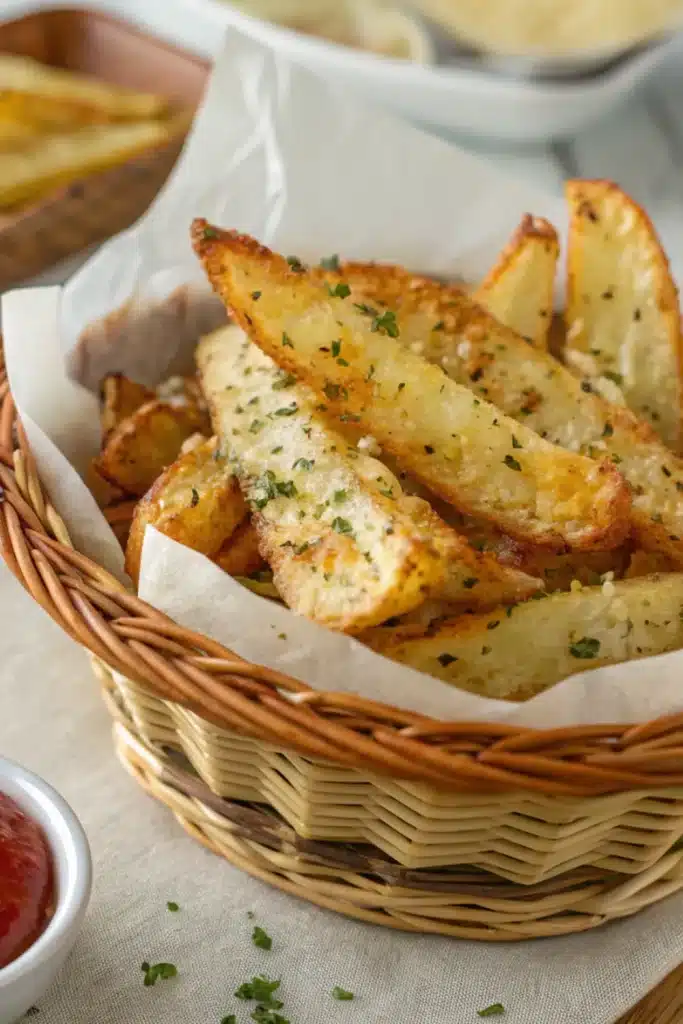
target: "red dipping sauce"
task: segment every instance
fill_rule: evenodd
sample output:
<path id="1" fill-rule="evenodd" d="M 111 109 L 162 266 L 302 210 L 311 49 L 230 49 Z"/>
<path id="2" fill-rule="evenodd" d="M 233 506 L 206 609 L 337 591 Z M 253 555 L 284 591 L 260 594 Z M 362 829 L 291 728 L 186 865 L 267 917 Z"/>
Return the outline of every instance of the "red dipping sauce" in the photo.
<path id="1" fill-rule="evenodd" d="M 53 876 L 50 852 L 42 829 L 9 797 L 0 792 L 0 968 L 7 966 L 33 944 L 47 925 L 53 906 Z"/>

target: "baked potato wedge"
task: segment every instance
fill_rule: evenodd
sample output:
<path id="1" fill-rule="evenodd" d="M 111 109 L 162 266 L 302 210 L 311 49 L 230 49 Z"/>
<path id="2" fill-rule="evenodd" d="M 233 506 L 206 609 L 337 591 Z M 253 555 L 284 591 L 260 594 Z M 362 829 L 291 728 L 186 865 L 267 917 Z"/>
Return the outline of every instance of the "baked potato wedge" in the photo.
<path id="1" fill-rule="evenodd" d="M 677 290 L 667 260 L 652 223 L 642 209 L 614 183 L 607 181 L 568 181 L 566 188 L 570 219 L 567 272 L 566 332 L 568 353 L 578 353 L 592 357 L 598 374 L 616 382 L 630 408 L 653 427 L 671 449 L 680 453 L 683 442 L 683 346 Z"/>
<path id="2" fill-rule="evenodd" d="M 431 284 L 404 292 L 400 300 L 401 322 L 400 344 L 419 349 L 425 358 L 443 368 L 446 374 L 503 410 L 509 416 L 555 444 L 597 459 L 610 458 L 631 486 L 632 503 L 631 517 L 639 547 L 665 553 L 683 568 L 683 461 L 674 455 L 649 426 L 625 408 L 605 400 L 597 393 L 594 381 L 578 377 L 549 354 L 534 348 L 453 287 Z M 382 304 L 384 300 L 381 278 L 362 277 L 364 301 Z M 435 322 L 444 325 L 440 331 L 430 330 Z M 351 276 L 348 282 L 353 291 L 356 284 Z M 368 292 L 372 282 L 378 291 Z"/>
<path id="3" fill-rule="evenodd" d="M 547 349 L 549 333 L 553 314 L 555 277 L 559 255 L 559 241 L 556 230 L 548 221 L 526 214 L 524 218 L 488 275 L 473 294 L 473 298 L 498 320 L 538 348 Z"/>
<path id="4" fill-rule="evenodd" d="M 484 614 L 462 616 L 424 630 L 419 627 L 379 628 L 362 637 L 379 653 L 473 693 L 492 698 L 518 701 L 528 699 L 576 672 L 659 654 L 683 647 L 683 573 L 672 573 L 584 588 Z"/>
<path id="5" fill-rule="evenodd" d="M 159 476 L 149 491 L 136 506 L 126 550 L 125 570 L 137 585 L 146 525 L 152 525 L 160 532 L 174 540 L 213 559 L 247 516 L 247 507 L 237 481 L 226 459 L 217 450 L 217 443 L 215 437 L 192 449 L 180 457 Z"/>
<path id="6" fill-rule="evenodd" d="M 608 459 L 600 463 L 560 449 L 501 414 L 500 410 L 453 380 L 399 340 L 404 328 L 401 316 L 353 301 L 348 286 L 330 287 L 246 237 L 219 230 L 198 219 L 192 228 L 195 248 L 215 289 L 253 340 L 286 371 L 292 371 L 313 388 L 325 409 L 343 420 L 355 420 L 421 482 L 463 511 L 491 520 L 509 534 L 559 550 L 617 546 L 628 529 L 630 498 L 625 482 Z M 444 320 L 430 324 L 431 333 L 440 334 Z"/>
<path id="7" fill-rule="evenodd" d="M 123 421 L 134 414 L 145 403 L 154 400 L 156 394 L 148 388 L 133 381 L 122 374 L 110 374 L 103 379 L 100 389 L 100 417 L 102 437 L 104 442 L 115 428 L 119 426 Z"/>
<path id="8" fill-rule="evenodd" d="M 123 420 L 110 434 L 101 453 L 93 462 L 94 470 L 103 478 L 130 495 L 141 496 L 145 494 L 165 468 L 174 462 L 185 440 L 202 428 L 202 417 L 193 405 L 177 405 L 155 399 L 144 404 L 132 415 Z"/>

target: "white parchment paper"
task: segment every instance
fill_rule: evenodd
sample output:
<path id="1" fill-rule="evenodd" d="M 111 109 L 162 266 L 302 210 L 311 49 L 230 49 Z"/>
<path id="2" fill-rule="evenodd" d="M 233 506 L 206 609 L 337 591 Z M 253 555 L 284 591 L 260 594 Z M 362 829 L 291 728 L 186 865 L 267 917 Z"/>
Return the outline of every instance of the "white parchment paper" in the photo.
<path id="1" fill-rule="evenodd" d="M 546 216 L 563 229 L 563 201 L 517 185 L 476 159 L 352 99 L 237 33 L 230 33 L 183 157 L 169 183 L 141 223 L 104 246 L 64 288 L 11 292 L 2 303 L 9 379 L 44 479 L 79 548 L 121 576 L 121 553 L 78 474 L 98 446 L 96 403 L 91 392 L 68 379 L 65 364 L 87 381 L 86 360 L 73 358 L 92 324 L 116 312 L 116 330 L 97 342 L 107 368 L 134 374 L 142 360 L 147 378 L 190 356 L 203 318 L 188 314 L 189 302 L 180 303 L 183 328 L 175 338 L 168 314 L 152 328 L 145 316 L 182 285 L 214 306 L 189 243 L 188 225 L 196 214 L 251 233 L 281 250 L 315 260 L 336 251 L 347 257 L 396 261 L 422 271 L 476 280 L 482 276 L 525 211 Z M 288 672 L 315 687 L 353 692 L 442 718 L 494 719 L 546 726 L 588 722 L 639 721 L 683 708 L 679 678 L 683 655 L 673 654 L 642 662 L 584 673 L 521 706 L 472 696 L 372 653 L 350 638 L 337 635 L 251 594 L 205 559 L 148 529 L 140 583 L 140 595 L 181 623 L 216 638 L 246 658 Z"/>

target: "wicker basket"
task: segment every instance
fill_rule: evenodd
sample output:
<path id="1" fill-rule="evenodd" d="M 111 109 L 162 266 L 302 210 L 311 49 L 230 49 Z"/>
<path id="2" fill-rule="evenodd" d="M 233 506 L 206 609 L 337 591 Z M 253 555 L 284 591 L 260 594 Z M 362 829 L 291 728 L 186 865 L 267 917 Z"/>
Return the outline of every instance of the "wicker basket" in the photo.
<path id="1" fill-rule="evenodd" d="M 134 596 L 96 564 L 73 549 L 67 531 L 43 489 L 14 408 L 0 354 L 0 546 L 8 566 L 30 594 L 71 637 L 89 651 L 112 717 L 117 755 L 141 786 L 169 807 L 191 835 L 249 873 L 317 904 L 364 920 L 401 929 L 485 940 L 514 940 L 581 931 L 633 913 L 683 887 L 683 714 L 635 726 L 607 725 L 538 730 L 485 723 L 443 723 L 352 695 L 315 691 L 284 675 L 246 662 L 213 641 L 181 627 Z"/>

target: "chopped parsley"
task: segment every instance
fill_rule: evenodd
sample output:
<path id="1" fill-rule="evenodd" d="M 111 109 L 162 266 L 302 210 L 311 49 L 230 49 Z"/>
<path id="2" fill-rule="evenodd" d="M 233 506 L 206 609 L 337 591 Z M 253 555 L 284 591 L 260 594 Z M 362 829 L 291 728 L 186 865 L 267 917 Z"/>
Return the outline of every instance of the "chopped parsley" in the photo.
<path id="1" fill-rule="evenodd" d="M 281 982 L 280 980 L 271 980 L 266 976 L 261 975 L 252 977 L 251 981 L 245 982 L 235 991 L 234 995 L 239 999 L 247 1001 L 254 1000 L 260 1004 L 275 1009 L 280 1009 L 284 1004 L 280 1001 L 273 998 L 273 993 L 279 989 Z"/>
<path id="2" fill-rule="evenodd" d="M 296 377 L 290 373 L 281 373 L 273 383 L 272 388 L 274 390 L 279 390 L 286 389 L 292 386 L 296 383 Z"/>
<path id="3" fill-rule="evenodd" d="M 397 338 L 400 333 L 398 325 L 396 322 L 396 316 L 394 312 L 388 310 L 383 313 L 374 317 L 371 329 L 374 332 L 382 332 L 392 338 Z"/>
<path id="4" fill-rule="evenodd" d="M 152 965 L 145 961 L 141 965 L 141 969 L 144 975 L 143 984 L 147 987 L 155 986 L 157 979 L 167 980 L 177 976 L 177 969 L 175 965 L 168 963 L 159 963 Z"/>
<path id="5" fill-rule="evenodd" d="M 293 469 L 301 468 L 304 471 L 309 471 L 313 468 L 314 464 L 314 460 L 310 460 L 300 457 L 293 464 Z"/>
<path id="6" fill-rule="evenodd" d="M 296 402 L 292 402 L 291 405 L 277 409 L 274 414 L 275 416 L 282 417 L 286 417 L 294 415 L 298 410 L 298 405 Z"/>
<path id="7" fill-rule="evenodd" d="M 377 310 L 370 306 L 366 304 L 362 303 L 354 303 L 355 308 L 365 315 L 371 316 L 375 317 L 377 314 Z"/>
<path id="8" fill-rule="evenodd" d="M 489 1017 L 502 1015 L 506 1012 L 502 1003 L 495 1003 L 481 1010 L 477 1011 L 479 1017 Z"/>
<path id="9" fill-rule="evenodd" d="M 178 903 L 174 901 L 167 901 L 167 910 L 174 913 L 179 911 L 180 908 Z"/>
<path id="10" fill-rule="evenodd" d="M 458 660 L 458 658 L 448 653 L 442 653 L 437 657 L 437 661 L 439 662 L 442 667 L 446 667 Z"/>
<path id="11" fill-rule="evenodd" d="M 521 466 L 518 460 L 511 455 L 507 454 L 503 460 L 505 465 L 509 468 L 516 471 L 521 471 Z"/>
<path id="12" fill-rule="evenodd" d="M 305 272 L 306 268 L 302 261 L 296 256 L 287 256 L 287 262 L 291 270 L 297 273 Z"/>
<path id="13" fill-rule="evenodd" d="M 237 1019 L 235 1014 L 231 1014 L 224 1016 L 221 1020 L 221 1024 L 237 1024 Z"/>
<path id="14" fill-rule="evenodd" d="M 290 1020 L 286 1018 L 272 1009 L 260 1005 L 255 1008 L 251 1015 L 251 1019 L 258 1024 L 291 1024 Z"/>
<path id="15" fill-rule="evenodd" d="M 263 420 L 256 419 L 251 422 L 249 429 L 249 433 L 256 434 L 263 428 L 265 424 Z"/>
<path id="16" fill-rule="evenodd" d="M 281 343 L 283 347 L 287 347 L 294 348 L 294 344 L 293 343 L 286 332 L 282 332 L 282 339 Z"/>
<path id="17" fill-rule="evenodd" d="M 339 986 L 335 986 L 332 991 L 332 998 L 341 1001 L 349 1001 L 354 999 L 354 993 L 344 989 Z"/>
<path id="18" fill-rule="evenodd" d="M 253 301 L 258 301 L 258 300 L 261 296 L 261 291 L 255 291 L 251 293 L 251 297 Z"/>
<path id="19" fill-rule="evenodd" d="M 219 236 L 218 231 L 213 227 L 208 225 L 204 227 L 202 232 L 202 236 L 204 240 L 210 240 L 217 239 Z"/>
<path id="20" fill-rule="evenodd" d="M 331 345 L 331 352 L 332 356 L 336 358 L 340 355 L 342 343 L 338 338 L 337 340 L 333 341 Z"/>
<path id="21" fill-rule="evenodd" d="M 445 329 L 445 322 L 442 320 L 438 322 L 433 326 L 432 331 L 436 332 L 437 331 L 441 331 Z"/>
<path id="22" fill-rule="evenodd" d="M 190 504 L 192 508 L 196 507 L 199 503 L 200 498 L 197 489 L 194 487 L 192 487 L 191 500 Z"/>
<path id="23" fill-rule="evenodd" d="M 602 434 L 603 437 L 611 437 L 614 432 L 614 428 L 610 422 L 606 422 Z"/>
<path id="24" fill-rule="evenodd" d="M 324 386 L 323 391 L 327 398 L 331 400 L 337 399 L 340 397 L 344 399 L 348 399 L 348 393 L 347 389 L 333 382 L 328 381 Z"/>
<path id="25" fill-rule="evenodd" d="M 569 646 L 569 651 L 572 656 L 579 659 L 591 659 L 597 657 L 600 650 L 600 641 L 596 638 L 588 637 L 584 637 Z"/>
<path id="26" fill-rule="evenodd" d="M 278 454 L 282 452 L 283 450 L 283 446 L 279 445 L 280 446 L 277 446 L 271 450 L 271 454 Z"/>
<path id="27" fill-rule="evenodd" d="M 351 293 L 350 287 L 345 282 L 341 282 L 332 287 L 328 286 L 328 291 L 331 297 L 347 298 Z"/>
<path id="28" fill-rule="evenodd" d="M 464 588 L 471 589 L 476 586 L 479 582 L 478 578 L 471 577 L 464 580 L 463 583 Z"/>
<path id="29" fill-rule="evenodd" d="M 613 371 L 605 371 L 604 374 L 605 377 L 619 386 L 623 385 L 623 376 L 620 374 Z"/>
<path id="30" fill-rule="evenodd" d="M 339 271 L 340 267 L 340 260 L 338 254 L 333 254 L 332 256 L 323 258 L 320 261 L 320 266 L 324 269 L 333 272 Z"/>
<path id="31" fill-rule="evenodd" d="M 521 449 L 523 446 L 517 439 L 513 434 L 512 439 L 512 445 L 513 449 Z"/>
<path id="32" fill-rule="evenodd" d="M 351 523 L 346 519 L 338 516 L 333 519 L 331 525 L 333 530 L 340 534 L 352 534 L 353 531 Z"/>
<path id="33" fill-rule="evenodd" d="M 333 500 L 335 504 L 341 504 L 345 502 L 348 498 L 348 491 L 344 489 L 340 489 L 335 491 L 333 495 Z"/>
<path id="34" fill-rule="evenodd" d="M 430 455 L 434 454 L 435 450 L 433 446 L 429 445 L 425 445 L 424 448 L 425 453 Z"/>
<path id="35" fill-rule="evenodd" d="M 252 933 L 252 941 L 255 946 L 261 949 L 268 950 L 272 949 L 272 938 L 267 934 L 263 928 L 259 926 L 255 926 Z"/>

